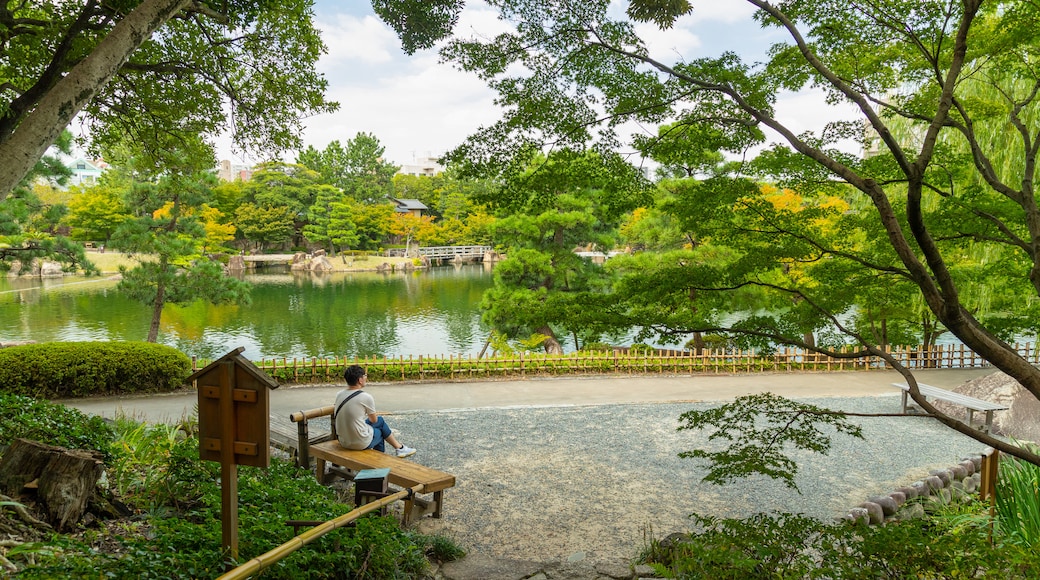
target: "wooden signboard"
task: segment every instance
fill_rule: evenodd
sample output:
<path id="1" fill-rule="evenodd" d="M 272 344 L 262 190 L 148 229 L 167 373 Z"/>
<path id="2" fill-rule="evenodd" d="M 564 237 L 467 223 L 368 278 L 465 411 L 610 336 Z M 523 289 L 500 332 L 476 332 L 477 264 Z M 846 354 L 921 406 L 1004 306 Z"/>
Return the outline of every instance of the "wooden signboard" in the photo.
<path id="1" fill-rule="evenodd" d="M 222 534 L 225 551 L 235 561 L 238 557 L 237 516 L 237 464 L 267 468 L 270 461 L 270 409 L 269 390 L 277 387 L 277 383 L 241 354 L 244 348 L 239 347 L 191 375 L 186 380 L 196 385 L 198 396 L 200 459 L 221 462 Z"/>
<path id="2" fill-rule="evenodd" d="M 277 383 L 247 359 L 239 355 L 244 348 L 240 347 L 188 377 L 197 384 L 200 439 L 200 456 L 202 460 L 222 461 L 225 439 L 229 441 L 232 461 L 235 465 L 246 465 L 265 468 L 269 466 L 270 413 L 269 390 L 277 387 Z"/>

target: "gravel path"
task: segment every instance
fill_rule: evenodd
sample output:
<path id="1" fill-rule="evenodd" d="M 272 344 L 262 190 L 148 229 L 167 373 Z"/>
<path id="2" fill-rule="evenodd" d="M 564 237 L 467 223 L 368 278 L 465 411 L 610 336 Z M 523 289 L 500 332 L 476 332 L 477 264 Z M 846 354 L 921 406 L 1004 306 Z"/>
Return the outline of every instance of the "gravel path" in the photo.
<path id="1" fill-rule="evenodd" d="M 745 517 L 759 512 L 790 511 L 830 520 L 871 496 L 917 480 L 931 469 L 948 467 L 983 448 L 981 444 L 923 417 L 853 418 L 863 427 L 865 440 L 836 436 L 830 455 L 798 454 L 800 494 L 775 481 L 762 478 L 719 487 L 699 482 L 704 470 L 697 461 L 677 458 L 678 453 L 704 444 L 705 435 L 677 430 L 679 414 L 693 408 L 708 408 L 714 404 L 679 403 L 511 408 L 397 413 L 387 419 L 403 442 L 419 449 L 415 461 L 456 474 L 458 484 L 446 493 L 444 519 L 422 518 L 420 530 L 450 536 L 470 551 L 494 557 L 540 561 L 559 561 L 580 553 L 590 562 L 631 561 L 640 551 L 649 535 L 659 538 L 688 528 L 688 513 L 726 517 Z M 897 395 L 877 397 L 800 399 L 810 403 L 851 412 L 888 413 L 898 407 Z"/>

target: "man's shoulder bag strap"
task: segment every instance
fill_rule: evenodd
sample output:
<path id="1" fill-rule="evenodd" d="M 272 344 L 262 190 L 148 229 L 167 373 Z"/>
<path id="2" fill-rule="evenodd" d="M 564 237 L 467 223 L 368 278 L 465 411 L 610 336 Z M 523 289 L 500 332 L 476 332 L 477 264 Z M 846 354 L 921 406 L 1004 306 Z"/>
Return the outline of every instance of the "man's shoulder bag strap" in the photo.
<path id="1" fill-rule="evenodd" d="M 354 397 L 364 391 L 361 390 L 357 390 L 345 399 L 337 406 L 332 415 L 332 420 L 334 421 L 339 412 L 345 404 L 349 401 Z"/>

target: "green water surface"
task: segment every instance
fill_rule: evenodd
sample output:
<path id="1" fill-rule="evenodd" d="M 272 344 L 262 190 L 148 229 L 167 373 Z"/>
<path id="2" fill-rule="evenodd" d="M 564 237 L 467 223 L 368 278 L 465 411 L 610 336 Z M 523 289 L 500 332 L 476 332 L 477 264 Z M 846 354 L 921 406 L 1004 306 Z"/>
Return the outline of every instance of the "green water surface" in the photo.
<path id="1" fill-rule="evenodd" d="M 248 359 L 274 358 L 345 357 L 478 354 L 489 332 L 479 322 L 479 304 L 482 293 L 493 284 L 491 270 L 480 265 L 439 267 L 426 271 L 384 274 L 371 272 L 319 274 L 280 271 L 246 275 L 246 279 L 254 284 L 251 305 L 212 305 L 200 302 L 185 306 L 167 305 L 162 316 L 159 341 L 201 358 L 215 358 L 241 345 Z M 150 320 L 150 307 L 124 298 L 115 289 L 116 279 L 104 277 L 24 278 L 0 278 L 0 341 L 31 341 L 145 340 Z"/>

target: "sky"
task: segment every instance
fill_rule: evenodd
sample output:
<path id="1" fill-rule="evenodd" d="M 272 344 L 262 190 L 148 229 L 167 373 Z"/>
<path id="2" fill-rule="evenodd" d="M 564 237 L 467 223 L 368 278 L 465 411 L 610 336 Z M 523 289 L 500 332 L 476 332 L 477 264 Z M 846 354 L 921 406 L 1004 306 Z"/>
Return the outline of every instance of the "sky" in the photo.
<path id="1" fill-rule="evenodd" d="M 480 127 L 494 123 L 501 112 L 494 104 L 495 94 L 475 75 L 456 70 L 451 64 L 441 63 L 435 48 L 406 56 L 395 33 L 375 15 L 368 0 L 316 0 L 315 21 L 329 52 L 319 61 L 319 69 L 328 81 L 328 99 L 341 103 L 338 111 L 309 118 L 305 122 L 304 143 L 321 149 L 334 139 L 344 143 L 360 132 L 373 133 L 385 147 L 385 158 L 396 165 L 409 164 L 413 159 L 439 156 L 452 149 Z M 642 27 L 651 55 L 663 61 L 678 61 L 717 55 L 728 49 L 751 60 L 762 59 L 769 44 L 782 38 L 776 29 L 763 30 L 751 18 L 752 8 L 741 0 L 693 0 L 694 13 L 681 19 L 672 29 L 662 32 L 649 25 Z M 782 96 L 777 105 L 778 112 L 797 133 L 818 128 L 841 113 L 830 110 L 819 94 L 803 93 Z M 491 36 L 505 29 L 496 12 L 479 1 L 469 0 L 456 28 L 457 36 Z M 227 146 L 221 146 L 220 157 L 240 162 Z M 630 130 L 656 132 L 656 127 L 631 126 Z M 623 10 L 626 3 L 615 1 L 617 11 Z"/>

